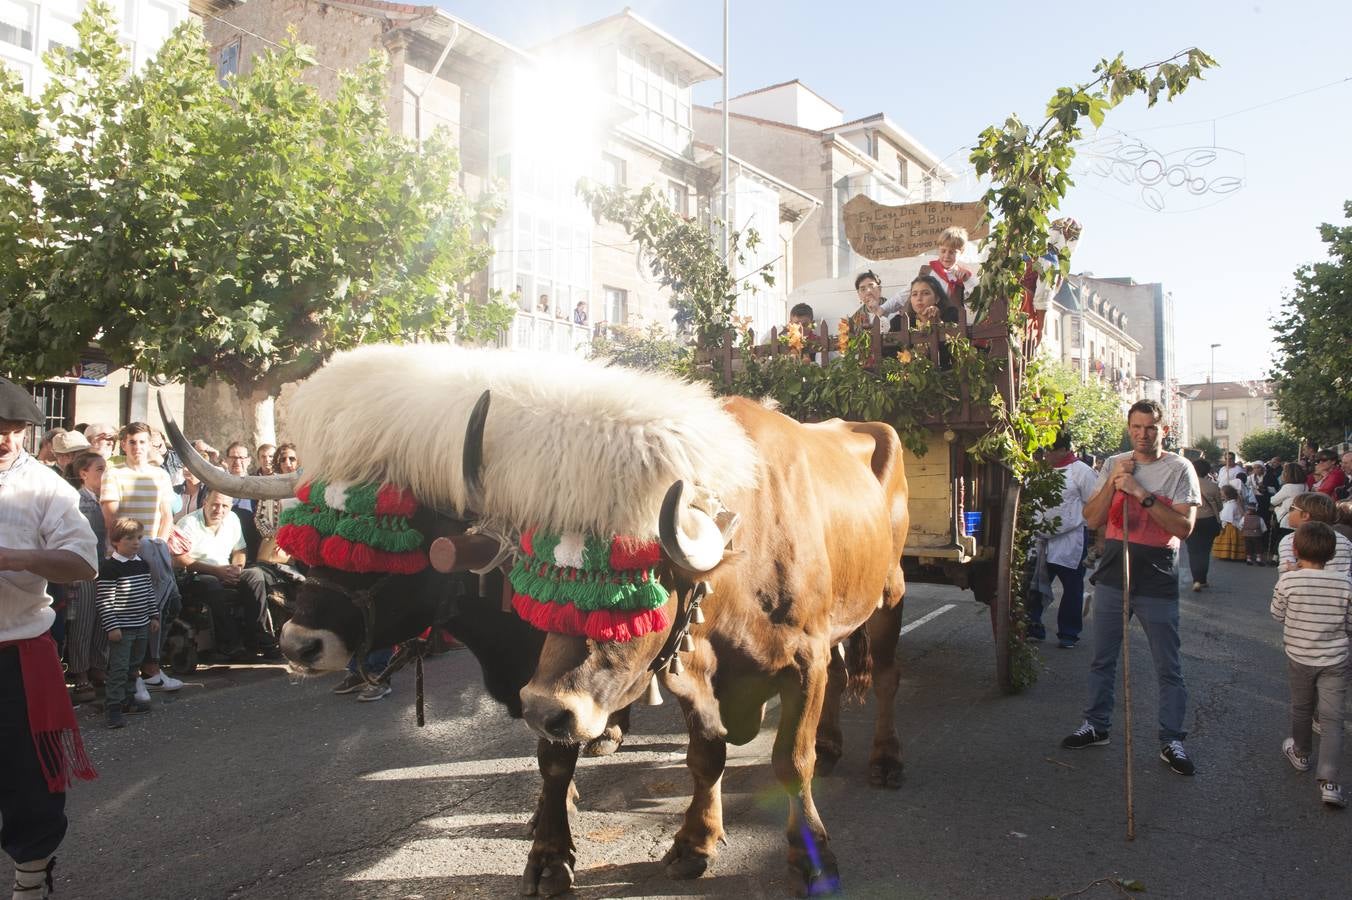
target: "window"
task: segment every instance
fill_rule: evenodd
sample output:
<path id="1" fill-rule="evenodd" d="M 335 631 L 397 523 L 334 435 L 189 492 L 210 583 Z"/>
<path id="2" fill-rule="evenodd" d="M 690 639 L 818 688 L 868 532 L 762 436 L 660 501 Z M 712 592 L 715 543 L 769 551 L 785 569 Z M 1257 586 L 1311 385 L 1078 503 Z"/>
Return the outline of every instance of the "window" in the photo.
<path id="1" fill-rule="evenodd" d="M 73 386 L 66 384 L 38 384 L 29 386 L 29 390 L 45 418 L 45 424 L 41 426 L 29 426 L 28 450 L 36 454 L 43 434 L 47 430 L 58 427 L 67 428 L 72 424 L 73 414 Z"/>
<path id="2" fill-rule="evenodd" d="M 1214 410 L 1214 429 L 1220 431 L 1224 431 L 1228 429 L 1228 408 L 1221 407 Z"/>
<path id="3" fill-rule="evenodd" d="M 238 76 L 239 66 L 239 58 L 241 43 L 241 39 L 237 38 L 222 48 L 218 59 L 217 74 L 218 80 L 223 86 L 229 77 Z"/>
<path id="4" fill-rule="evenodd" d="M 30 51 L 34 49 L 34 37 L 36 29 L 37 6 L 22 0 L 0 0 L 0 41 Z"/>
<path id="5" fill-rule="evenodd" d="M 686 185 L 675 182 L 669 182 L 667 189 L 667 198 L 670 209 L 679 216 L 686 217 L 688 213 L 688 189 Z"/>
<path id="6" fill-rule="evenodd" d="M 679 75 L 674 69 L 662 66 L 660 59 L 621 49 L 618 54 L 617 75 L 617 92 L 641 113 L 632 126 L 638 133 L 678 154 L 688 154 L 692 138 L 691 115 L 691 92 L 689 86 L 682 83 Z"/>
<path id="7" fill-rule="evenodd" d="M 1271 426 L 1277 424 L 1278 418 L 1276 406 L 1274 401 L 1269 400 L 1264 402 L 1264 425 Z"/>
<path id="8" fill-rule="evenodd" d="M 898 181 L 902 187 L 908 187 L 908 168 L 906 159 L 898 155 L 897 161 L 898 165 Z"/>
<path id="9" fill-rule="evenodd" d="M 932 197 L 932 178 L 927 174 L 922 177 L 922 197 L 925 202 L 929 201 Z"/>
<path id="10" fill-rule="evenodd" d="M 624 324 L 627 320 L 627 291 L 607 286 L 602 288 L 604 293 L 604 320 L 613 324 Z"/>
<path id="11" fill-rule="evenodd" d="M 602 154 L 600 165 L 598 171 L 598 179 L 603 185 L 622 187 L 626 185 L 626 164 L 624 160 L 610 154 Z"/>

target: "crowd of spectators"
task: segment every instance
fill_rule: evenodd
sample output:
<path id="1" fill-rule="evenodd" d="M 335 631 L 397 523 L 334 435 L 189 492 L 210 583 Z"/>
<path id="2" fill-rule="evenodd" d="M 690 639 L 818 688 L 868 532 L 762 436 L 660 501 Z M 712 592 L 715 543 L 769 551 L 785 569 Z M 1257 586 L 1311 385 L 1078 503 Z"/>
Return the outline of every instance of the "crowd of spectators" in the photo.
<path id="1" fill-rule="evenodd" d="M 96 700 L 102 688 L 110 727 L 121 727 L 123 714 L 148 708 L 151 691 L 178 691 L 184 683 L 160 667 L 165 641 L 186 609 L 210 623 L 207 640 L 198 629 L 181 628 L 201 662 L 232 663 L 281 661 L 276 636 L 286 617 L 285 588 L 299 577 L 275 540 L 283 502 L 229 497 L 200 483 L 158 431 L 139 421 L 119 429 L 98 422 L 45 433 L 36 457 L 70 482 L 80 494 L 80 508 L 96 535 L 101 568 L 97 579 L 53 587 L 58 614 L 54 634 L 64 653 L 73 698 L 77 704 Z M 236 475 L 296 472 L 300 461 L 294 444 L 264 445 L 251 450 L 244 442 L 231 442 L 223 455 L 200 439 L 193 445 L 204 458 Z"/>

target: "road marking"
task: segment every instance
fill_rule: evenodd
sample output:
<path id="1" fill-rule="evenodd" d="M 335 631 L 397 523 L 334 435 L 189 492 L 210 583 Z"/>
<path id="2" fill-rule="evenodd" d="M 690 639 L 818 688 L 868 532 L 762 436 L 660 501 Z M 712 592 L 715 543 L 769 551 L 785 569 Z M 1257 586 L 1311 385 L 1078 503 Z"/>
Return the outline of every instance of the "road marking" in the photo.
<path id="1" fill-rule="evenodd" d="M 934 610 L 917 620 L 901 628 L 900 635 L 904 635 L 946 612 L 952 609 L 956 608 L 956 604 L 947 604 Z"/>

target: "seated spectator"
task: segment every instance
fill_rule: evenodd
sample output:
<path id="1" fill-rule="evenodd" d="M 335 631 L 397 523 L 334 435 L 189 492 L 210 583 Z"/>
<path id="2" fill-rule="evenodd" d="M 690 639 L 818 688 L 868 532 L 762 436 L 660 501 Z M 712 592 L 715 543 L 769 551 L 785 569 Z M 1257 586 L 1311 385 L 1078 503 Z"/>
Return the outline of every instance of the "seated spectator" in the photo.
<path id="1" fill-rule="evenodd" d="M 574 323 L 580 325 L 588 325 L 588 306 L 586 301 L 579 301 L 573 310 L 572 317 Z"/>
<path id="2" fill-rule="evenodd" d="M 53 448 L 53 443 L 56 437 L 66 433 L 65 429 L 57 427 L 47 430 L 43 435 L 35 458 L 40 462 L 55 470 L 60 474 Z"/>
<path id="3" fill-rule="evenodd" d="M 274 474 L 274 462 L 275 446 L 267 442 L 258 446 L 255 452 L 254 464 L 250 474 L 268 476 Z"/>
<path id="4" fill-rule="evenodd" d="M 1350 540 L 1352 540 L 1352 499 L 1337 502 L 1337 519 L 1333 526 L 1334 530 Z"/>
<path id="5" fill-rule="evenodd" d="M 238 517 L 246 543 L 246 562 L 252 564 L 256 559 L 261 540 L 255 522 L 256 501 L 250 498 L 235 498 L 232 504 L 232 509 Z M 247 476 L 252 456 L 246 444 L 236 440 L 227 447 L 225 455 L 225 467 L 227 472 L 233 475 Z"/>
<path id="6" fill-rule="evenodd" d="M 174 512 L 175 523 L 188 515 L 201 509 L 205 496 L 205 486 L 200 482 L 192 471 L 185 466 L 183 470 L 183 482 L 174 489 L 181 496 L 181 503 L 179 509 Z"/>
<path id="7" fill-rule="evenodd" d="M 201 509 L 183 518 L 177 525 L 177 538 L 188 548 L 174 557 L 175 565 L 188 573 L 179 586 L 186 601 L 196 601 L 206 608 L 211 617 L 218 652 L 228 660 L 243 661 L 251 657 L 242 643 L 239 629 L 231 612 L 236 606 L 245 553 L 245 543 L 238 517 L 229 509 L 233 499 L 216 491 L 209 491 Z"/>
<path id="8" fill-rule="evenodd" d="M 921 275 L 912 281 L 910 293 L 901 313 L 909 317 L 911 328 L 927 327 L 939 322 L 955 323 L 959 320 L 958 307 L 949 301 L 948 296 L 940 284 L 933 276 Z M 900 316 L 894 323 L 894 329 L 900 327 Z"/>
<path id="9" fill-rule="evenodd" d="M 1342 500 L 1352 499 L 1352 450 L 1343 453 L 1340 459 L 1340 465 L 1344 475 L 1344 483 L 1337 493 L 1337 499 Z"/>
<path id="10" fill-rule="evenodd" d="M 70 481 L 69 465 L 81 454 L 90 450 L 91 446 L 85 437 L 77 431 L 68 431 L 55 436 L 52 442 L 52 449 L 58 473 Z"/>
<path id="11" fill-rule="evenodd" d="M 1314 473 L 1307 480 L 1307 485 L 1312 490 L 1326 495 L 1333 499 L 1341 488 L 1347 483 L 1347 476 L 1340 465 L 1336 454 L 1331 450 L 1322 450 L 1317 453 Z"/>
<path id="12" fill-rule="evenodd" d="M 541 294 L 538 299 L 537 310 L 540 314 L 547 315 L 551 314 L 551 310 L 552 308 L 549 296 L 548 294 Z"/>
<path id="13" fill-rule="evenodd" d="M 204 440 L 199 439 L 192 442 L 192 446 L 201 456 L 209 461 L 213 465 L 220 467 L 220 455 L 219 451 Z"/>
<path id="14" fill-rule="evenodd" d="M 808 303 L 798 303 L 790 310 L 789 319 L 789 324 L 796 324 L 801 327 L 804 335 L 814 335 L 814 310 Z"/>
<path id="15" fill-rule="evenodd" d="M 110 460 L 116 451 L 118 435 L 118 429 L 113 426 L 101 423 L 94 423 L 86 427 L 85 436 L 93 450 L 101 454 L 106 460 Z"/>
<path id="16" fill-rule="evenodd" d="M 880 277 L 870 269 L 856 276 L 855 287 L 861 305 L 851 316 L 852 328 L 863 330 L 871 328 L 874 322 L 882 320 L 900 311 L 906 302 L 901 298 L 885 299 L 882 294 L 882 285 Z"/>

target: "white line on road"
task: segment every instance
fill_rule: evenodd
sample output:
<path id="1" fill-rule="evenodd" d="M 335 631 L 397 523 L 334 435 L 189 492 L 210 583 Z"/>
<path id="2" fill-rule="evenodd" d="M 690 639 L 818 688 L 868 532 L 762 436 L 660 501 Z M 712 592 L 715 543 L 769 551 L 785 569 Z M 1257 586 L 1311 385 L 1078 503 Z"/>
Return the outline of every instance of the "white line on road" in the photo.
<path id="1" fill-rule="evenodd" d="M 956 604 L 946 604 L 934 610 L 917 620 L 901 628 L 900 635 L 904 635 L 946 612 L 952 609 L 956 608 Z"/>

